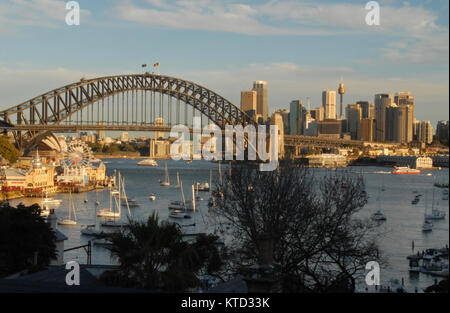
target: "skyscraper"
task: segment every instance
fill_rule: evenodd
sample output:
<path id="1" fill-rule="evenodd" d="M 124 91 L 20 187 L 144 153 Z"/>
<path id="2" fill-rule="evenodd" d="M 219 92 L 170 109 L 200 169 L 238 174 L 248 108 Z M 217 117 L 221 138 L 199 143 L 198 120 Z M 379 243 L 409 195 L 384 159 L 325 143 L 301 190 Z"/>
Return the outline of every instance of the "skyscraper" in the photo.
<path id="1" fill-rule="evenodd" d="M 385 140 L 387 141 L 401 143 L 407 143 L 407 120 L 408 108 L 405 106 L 399 106 L 394 103 L 389 106 L 385 109 L 386 114 L 385 121 Z"/>
<path id="2" fill-rule="evenodd" d="M 322 92 L 322 105 L 324 108 L 324 119 L 335 119 L 337 118 L 336 113 L 336 91 L 333 91 L 327 90 Z"/>
<path id="3" fill-rule="evenodd" d="M 311 118 L 313 118 L 317 121 L 320 121 L 324 119 L 324 109 L 321 105 L 321 107 L 315 108 L 310 110 Z"/>
<path id="4" fill-rule="evenodd" d="M 360 131 L 358 135 L 358 139 L 361 140 L 370 142 L 373 141 L 374 120 L 375 119 L 369 118 L 362 118 L 360 122 L 360 128 L 359 126 Z"/>
<path id="5" fill-rule="evenodd" d="M 357 101 L 356 104 L 359 104 L 361 108 L 362 112 L 362 118 L 375 118 L 375 107 L 373 103 L 368 101 Z"/>
<path id="6" fill-rule="evenodd" d="M 253 91 L 241 91 L 241 110 L 246 113 L 251 117 L 255 118 L 257 109 L 257 92 L 252 90 Z"/>
<path id="7" fill-rule="evenodd" d="M 347 109 L 346 107 L 347 125 L 347 132 L 350 132 L 351 138 L 352 139 L 357 139 L 360 131 L 359 126 L 360 128 L 360 123 L 362 116 L 362 112 L 361 108 L 359 104 L 348 104 Z"/>
<path id="8" fill-rule="evenodd" d="M 424 121 L 420 123 L 420 127 L 419 136 L 418 140 L 426 143 L 427 144 L 431 144 L 433 141 L 433 129 L 432 125 L 430 121 Z"/>
<path id="9" fill-rule="evenodd" d="M 252 90 L 257 92 L 257 100 L 256 113 L 262 116 L 264 122 L 266 122 L 268 117 L 268 95 L 267 82 L 263 81 L 254 81 Z"/>
<path id="10" fill-rule="evenodd" d="M 406 107 L 407 112 L 406 113 L 406 123 L 405 127 L 406 137 L 406 142 L 409 142 L 413 140 L 413 133 L 414 111 L 414 107 L 415 103 L 414 98 L 410 92 L 398 92 L 395 96 L 394 101 L 397 105 L 402 107 Z"/>
<path id="11" fill-rule="evenodd" d="M 442 120 L 437 123 L 436 132 L 436 140 L 442 142 L 448 142 L 449 138 L 449 121 L 446 121 Z"/>
<path id="12" fill-rule="evenodd" d="M 292 135 L 303 135 L 304 119 L 306 114 L 306 110 L 304 108 L 302 104 L 302 100 L 294 100 L 290 102 L 290 121 L 289 119 L 290 133 Z"/>
<path id="13" fill-rule="evenodd" d="M 381 142 L 386 140 L 386 108 L 393 103 L 393 94 L 375 94 L 375 116 L 376 122 L 375 120 L 376 126 L 375 137 L 376 141 Z"/>

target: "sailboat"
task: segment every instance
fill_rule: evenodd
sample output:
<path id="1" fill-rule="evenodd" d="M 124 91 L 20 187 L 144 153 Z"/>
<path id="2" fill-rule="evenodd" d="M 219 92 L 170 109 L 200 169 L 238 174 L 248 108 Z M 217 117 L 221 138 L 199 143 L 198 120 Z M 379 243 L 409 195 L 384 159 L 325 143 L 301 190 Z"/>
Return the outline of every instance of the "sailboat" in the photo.
<path id="1" fill-rule="evenodd" d="M 125 182 L 124 178 L 120 179 L 120 171 L 119 174 L 119 183 L 118 196 L 115 200 L 116 208 L 117 206 L 119 214 L 118 218 L 120 218 L 121 208 L 120 210 L 121 201 L 121 197 L 119 196 L 123 195 L 124 197 L 129 216 L 131 217 L 131 213 L 130 208 L 125 190 Z M 124 227 L 128 225 L 128 223 L 126 222 L 116 221 L 115 219 L 111 219 L 109 220 L 103 221 L 101 222 L 101 226 L 108 227 Z"/>
<path id="2" fill-rule="evenodd" d="M 377 202 L 378 202 L 378 209 L 374 214 L 373 212 L 372 217 L 371 215 L 372 220 L 377 221 L 384 221 L 386 220 L 386 216 L 381 211 L 381 201 L 380 192 L 379 190 Z"/>
<path id="3" fill-rule="evenodd" d="M 165 163 L 165 179 L 164 181 L 160 181 L 160 185 L 163 186 L 170 186 L 170 181 L 168 172 L 167 163 Z"/>
<path id="4" fill-rule="evenodd" d="M 75 208 L 73 203 L 73 199 L 72 198 L 71 193 L 69 193 L 69 209 L 68 207 L 69 215 L 65 217 L 64 216 L 62 220 L 58 222 L 59 225 L 70 226 L 77 225 Z M 71 213 L 73 210 L 74 220 L 72 220 L 72 215 Z"/>
<path id="5" fill-rule="evenodd" d="M 42 198 L 41 202 L 42 206 L 59 206 L 61 204 L 62 200 L 59 199 L 49 198 L 46 191 L 45 196 L 45 198 Z"/>
<path id="6" fill-rule="evenodd" d="M 120 204 L 120 171 L 119 174 L 119 190 L 110 190 L 110 207 L 108 208 L 103 209 L 97 212 L 97 216 L 107 218 L 120 218 L 121 213 Z M 113 197 L 118 209 L 117 211 L 113 210 L 113 205 L 112 201 Z"/>
<path id="7" fill-rule="evenodd" d="M 186 205 L 186 201 L 184 197 L 184 194 L 182 186 L 182 181 L 180 181 L 180 187 L 181 191 L 182 201 L 171 201 L 169 204 L 169 210 L 173 210 L 168 214 L 170 218 L 178 219 L 183 218 L 191 218 L 191 216 L 190 215 L 186 213 L 187 209 Z"/>
<path id="8" fill-rule="evenodd" d="M 427 220 L 434 220 L 445 219 L 446 213 L 437 209 L 435 209 L 434 204 L 435 204 L 434 195 L 435 192 L 433 188 L 433 195 L 432 208 L 431 213 L 427 214 L 425 211 L 424 218 Z"/>
<path id="9" fill-rule="evenodd" d="M 178 189 L 180 188 L 180 182 L 179 173 L 177 170 L 177 185 L 175 185 L 175 188 Z"/>

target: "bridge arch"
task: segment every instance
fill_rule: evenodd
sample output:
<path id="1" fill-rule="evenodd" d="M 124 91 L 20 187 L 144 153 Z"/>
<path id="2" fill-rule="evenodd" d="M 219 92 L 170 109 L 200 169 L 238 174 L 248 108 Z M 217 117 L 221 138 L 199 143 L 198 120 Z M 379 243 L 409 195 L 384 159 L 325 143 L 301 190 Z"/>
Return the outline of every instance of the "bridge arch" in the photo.
<path id="1" fill-rule="evenodd" d="M 70 123 L 72 117 L 80 112 L 83 117 L 83 111 L 96 103 L 112 97 L 113 101 L 115 96 L 127 94 L 127 104 L 128 102 L 128 92 L 141 91 L 157 93 L 168 96 L 182 102 L 191 107 L 193 111 L 198 111 L 222 129 L 227 125 L 246 125 L 251 123 L 256 125 L 256 122 L 228 100 L 209 89 L 190 81 L 163 75 L 147 73 L 143 74 L 134 74 L 110 76 L 91 79 L 82 79 L 77 82 L 55 89 L 33 98 L 13 107 L 0 111 L 0 116 L 3 120 L 3 125 L 11 125 L 24 127 L 38 125 L 50 125 L 55 126 Z M 27 133 L 30 142 L 46 130 L 32 130 Z M 107 122 L 99 118 L 100 114 L 97 110 L 97 120 L 94 122 L 94 108 L 92 108 L 91 123 L 102 123 Z M 155 123 L 156 113 L 151 120 L 144 120 L 146 124 Z M 15 131 L 16 141 L 22 137 L 20 131 Z M 80 125 L 82 129 L 83 120 Z M 145 104 L 141 103 L 141 108 Z"/>

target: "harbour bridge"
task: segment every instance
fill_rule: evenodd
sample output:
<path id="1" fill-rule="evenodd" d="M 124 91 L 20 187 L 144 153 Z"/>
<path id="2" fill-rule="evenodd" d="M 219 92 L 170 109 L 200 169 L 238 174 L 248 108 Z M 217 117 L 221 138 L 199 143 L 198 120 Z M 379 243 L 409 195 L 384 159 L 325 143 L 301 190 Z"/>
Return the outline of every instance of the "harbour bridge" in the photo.
<path id="1" fill-rule="evenodd" d="M 224 130 L 226 125 L 252 125 L 257 126 L 257 122 L 224 97 L 209 89 L 187 80 L 158 74 L 145 73 L 102 77 L 91 79 L 85 79 L 50 91 L 0 112 L 0 129 L 13 133 L 18 149 L 26 153 L 43 139 L 58 133 L 76 132 L 81 130 L 130 131 L 159 131 L 168 132 L 173 125 L 182 124 L 192 128 L 194 117 L 200 117 L 201 127 L 213 123 Z M 329 141 L 313 137 L 299 136 L 286 136 L 287 145 L 311 145 L 322 146 L 356 144 L 359 142 Z"/>

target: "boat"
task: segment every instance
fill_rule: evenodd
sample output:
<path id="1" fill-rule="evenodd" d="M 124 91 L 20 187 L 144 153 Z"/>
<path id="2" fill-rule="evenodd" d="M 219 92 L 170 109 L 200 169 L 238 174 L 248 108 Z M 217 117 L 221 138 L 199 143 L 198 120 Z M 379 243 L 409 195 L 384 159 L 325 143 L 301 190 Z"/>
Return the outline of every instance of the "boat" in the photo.
<path id="1" fill-rule="evenodd" d="M 108 218 L 120 218 L 121 214 L 120 203 L 120 181 L 121 183 L 120 176 L 120 172 L 119 175 L 119 189 L 117 190 L 110 190 L 110 206 L 109 208 L 105 208 L 99 211 L 95 214 L 99 217 Z M 113 209 L 113 199 L 114 197 L 115 207 L 117 207 L 117 211 Z"/>
<path id="2" fill-rule="evenodd" d="M 409 166 L 405 167 L 399 167 L 395 166 L 394 169 L 394 171 L 392 171 L 392 174 L 420 174 L 420 170 L 416 169 L 411 169 Z"/>
<path id="3" fill-rule="evenodd" d="M 104 232 L 101 231 L 97 229 L 95 224 L 91 224 L 91 225 L 83 225 L 80 231 L 82 235 L 98 237 L 104 235 Z"/>
<path id="4" fill-rule="evenodd" d="M 51 198 L 47 197 L 47 193 L 46 196 L 46 197 L 41 200 L 41 205 L 44 206 L 59 206 L 61 204 L 62 200 L 58 199 Z"/>
<path id="5" fill-rule="evenodd" d="M 160 185 L 163 186 L 170 186 L 170 180 L 168 172 L 167 163 L 165 163 L 165 179 L 164 181 L 160 181 Z"/>
<path id="6" fill-rule="evenodd" d="M 181 219 L 185 219 L 190 218 L 192 217 L 188 214 L 187 214 L 185 210 L 174 210 L 170 212 L 169 215 L 170 218 Z"/>
<path id="7" fill-rule="evenodd" d="M 46 206 L 45 205 L 43 209 L 41 209 L 40 216 L 45 217 L 47 217 L 50 213 L 50 211 L 48 207 Z"/>
<path id="8" fill-rule="evenodd" d="M 434 198 L 435 200 L 435 193 L 433 188 L 433 191 L 432 206 L 431 213 L 428 214 L 425 210 L 424 217 L 427 220 L 434 220 L 445 219 L 446 213 L 443 211 L 438 210 L 434 208 L 435 203 Z"/>
<path id="9" fill-rule="evenodd" d="M 101 203 L 97 200 L 96 202 L 95 202 L 96 207 L 97 206 Z"/>
<path id="10" fill-rule="evenodd" d="M 179 173 L 177 170 L 177 184 L 175 186 L 176 189 L 179 189 L 180 187 L 180 182 Z"/>
<path id="11" fill-rule="evenodd" d="M 432 231 L 433 227 L 433 223 L 431 221 L 427 220 L 425 220 L 422 227 L 422 231 L 426 232 L 431 231 Z"/>
<path id="12" fill-rule="evenodd" d="M 69 209 L 68 207 L 69 215 L 64 217 L 63 217 L 61 221 L 58 221 L 59 226 L 60 225 L 67 226 L 72 226 L 77 225 L 75 208 L 74 206 L 72 197 L 70 192 L 69 197 Z M 73 211 L 74 218 L 72 221 L 72 212 Z"/>
<path id="13" fill-rule="evenodd" d="M 84 199 L 84 203 L 88 203 L 88 199 Z"/>
<path id="14" fill-rule="evenodd" d="M 104 227 L 128 227 L 128 223 L 126 222 L 118 221 L 114 219 L 109 219 L 111 220 L 106 220 L 101 222 L 100 225 Z"/>
<path id="15" fill-rule="evenodd" d="M 444 256 L 444 255 L 441 250 L 436 249 L 432 248 L 430 249 L 426 249 L 422 256 L 422 259 L 427 260 L 431 260 L 438 257 Z"/>
<path id="16" fill-rule="evenodd" d="M 372 214 L 371 218 L 373 219 L 371 220 L 380 221 L 384 221 L 386 220 L 386 216 L 379 210 L 376 211 L 376 212 Z"/>
<path id="17" fill-rule="evenodd" d="M 149 199 L 153 201 L 155 201 L 156 200 L 156 196 L 152 193 L 149 195 Z"/>
<path id="18" fill-rule="evenodd" d="M 136 163 L 138 164 L 136 165 L 141 166 L 146 166 L 157 167 L 158 165 L 158 163 L 153 159 L 145 159 Z"/>

